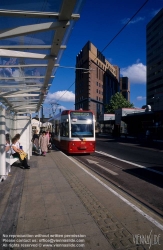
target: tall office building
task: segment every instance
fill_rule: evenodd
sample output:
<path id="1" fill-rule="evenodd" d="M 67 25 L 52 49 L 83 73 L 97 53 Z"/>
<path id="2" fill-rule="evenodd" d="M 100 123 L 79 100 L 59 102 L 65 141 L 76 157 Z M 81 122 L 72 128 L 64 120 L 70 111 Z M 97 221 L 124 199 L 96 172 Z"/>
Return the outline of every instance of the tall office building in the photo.
<path id="1" fill-rule="evenodd" d="M 120 77 L 120 91 L 123 96 L 126 100 L 130 102 L 130 85 L 129 78 L 127 77 Z"/>
<path id="2" fill-rule="evenodd" d="M 147 86 L 146 90 L 147 98 L 147 104 L 151 106 L 153 111 L 163 111 L 163 7 L 152 20 L 147 24 L 146 31 L 146 43 L 147 73 Z"/>
<path id="3" fill-rule="evenodd" d="M 105 57 L 89 40 L 79 53 L 76 58 L 76 68 L 75 91 L 75 109 L 83 108 L 85 110 L 93 110 L 96 116 L 97 122 L 99 117 L 104 112 L 104 108 L 107 103 L 109 103 L 111 96 L 120 91 L 119 84 L 119 67 L 111 65 L 111 63 L 105 59 Z"/>

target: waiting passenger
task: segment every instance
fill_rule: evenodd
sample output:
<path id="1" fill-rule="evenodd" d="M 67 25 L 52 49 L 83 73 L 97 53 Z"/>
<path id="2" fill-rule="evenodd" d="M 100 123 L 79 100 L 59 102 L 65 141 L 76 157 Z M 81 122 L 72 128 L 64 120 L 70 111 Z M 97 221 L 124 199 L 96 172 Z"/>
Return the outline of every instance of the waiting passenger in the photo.
<path id="1" fill-rule="evenodd" d="M 33 135 L 32 141 L 36 152 L 37 150 L 38 152 L 39 146 L 39 137 L 38 130 L 35 130 L 34 134 Z"/>
<path id="2" fill-rule="evenodd" d="M 21 135 L 19 134 L 17 134 L 13 137 L 17 139 L 17 148 L 22 149 L 24 148 L 21 146 L 20 140 L 19 142 Z"/>
<path id="3" fill-rule="evenodd" d="M 17 133 L 17 137 L 16 135 L 12 140 L 11 151 L 13 157 L 15 158 L 15 157 L 19 158 L 20 161 L 23 167 L 23 168 L 28 169 L 30 169 L 30 165 L 29 167 L 27 160 L 27 157 L 26 157 L 22 160 L 20 156 L 20 153 L 24 151 L 23 150 L 19 148 L 18 137 L 19 137 Z"/>
<path id="4" fill-rule="evenodd" d="M 48 151 L 49 138 L 46 136 L 46 132 L 44 131 L 43 131 L 41 136 L 40 134 L 39 141 L 39 145 L 41 149 L 43 157 L 44 156 L 46 156 L 46 154 Z"/>

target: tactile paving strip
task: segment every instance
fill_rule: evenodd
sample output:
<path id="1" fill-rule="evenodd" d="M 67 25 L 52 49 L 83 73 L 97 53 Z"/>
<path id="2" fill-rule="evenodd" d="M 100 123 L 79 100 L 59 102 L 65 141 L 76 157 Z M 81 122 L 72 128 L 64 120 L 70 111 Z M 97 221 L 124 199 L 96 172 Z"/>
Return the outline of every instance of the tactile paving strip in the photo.
<path id="1" fill-rule="evenodd" d="M 56 162 L 58 163 L 58 167 L 74 191 L 82 202 L 85 207 L 96 223 L 103 234 L 114 249 L 119 250 L 143 250 L 147 249 L 144 246 L 140 245 L 135 245 L 133 241 L 133 235 L 126 229 L 122 223 L 121 223 L 115 218 L 113 216 L 109 211 L 109 210 L 102 205 L 98 200 L 81 181 L 68 169 L 63 165 L 60 160 L 60 162 Z M 56 157 L 55 156 L 55 161 L 57 161 Z"/>

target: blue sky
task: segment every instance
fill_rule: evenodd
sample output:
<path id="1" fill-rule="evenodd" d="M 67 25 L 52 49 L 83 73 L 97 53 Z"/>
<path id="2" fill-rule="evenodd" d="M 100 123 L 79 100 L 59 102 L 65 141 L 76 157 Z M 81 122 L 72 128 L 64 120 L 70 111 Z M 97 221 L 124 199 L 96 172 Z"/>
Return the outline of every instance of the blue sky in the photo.
<path id="1" fill-rule="evenodd" d="M 134 105 L 136 107 L 142 107 L 142 105 L 146 104 L 146 25 L 157 13 L 163 6 L 163 0 L 149 0 L 146 4 L 130 23 L 126 27 L 104 51 L 103 50 L 110 41 L 120 30 L 142 5 L 146 0 L 116 0 L 112 1 L 100 0 L 86 0 L 84 5 L 80 14 L 80 18 L 76 23 L 71 32 L 71 34 L 67 44 L 67 48 L 64 52 L 60 61 L 60 66 L 66 66 L 63 68 L 58 68 L 56 72 L 55 78 L 51 87 L 44 106 L 44 111 L 45 115 L 51 112 L 51 102 L 59 104 L 58 108 L 67 109 L 74 109 L 75 93 L 74 95 L 75 85 L 75 69 L 70 69 L 66 67 L 75 67 L 76 60 L 76 56 L 89 39 L 103 54 L 111 64 L 119 66 L 121 75 L 129 77 L 130 81 L 130 100 Z"/>

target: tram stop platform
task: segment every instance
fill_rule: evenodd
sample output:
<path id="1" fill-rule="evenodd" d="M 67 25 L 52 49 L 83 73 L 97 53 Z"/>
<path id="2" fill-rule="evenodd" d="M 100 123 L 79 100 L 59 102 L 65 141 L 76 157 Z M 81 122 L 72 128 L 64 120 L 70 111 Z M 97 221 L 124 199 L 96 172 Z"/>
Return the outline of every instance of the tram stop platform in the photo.
<path id="1" fill-rule="evenodd" d="M 6 250 L 10 249 L 19 250 L 28 250 L 43 249 L 47 250 L 56 249 L 66 249 L 70 250 L 74 249 L 97 250 L 142 250 L 146 249 L 163 250 L 163 226 L 162 219 L 125 194 L 110 183 L 70 157 L 57 150 L 53 150 L 45 156 L 47 157 L 33 155 L 29 162 L 31 170 L 24 170 L 17 166 L 13 166 L 10 174 L 5 181 L 0 183 L 0 227 L 1 243 L 0 250 Z"/>

